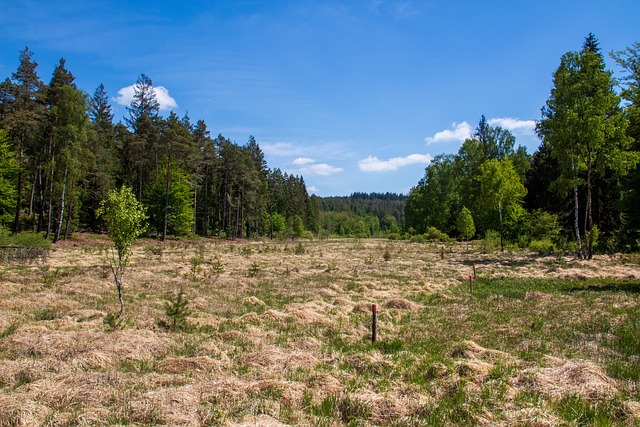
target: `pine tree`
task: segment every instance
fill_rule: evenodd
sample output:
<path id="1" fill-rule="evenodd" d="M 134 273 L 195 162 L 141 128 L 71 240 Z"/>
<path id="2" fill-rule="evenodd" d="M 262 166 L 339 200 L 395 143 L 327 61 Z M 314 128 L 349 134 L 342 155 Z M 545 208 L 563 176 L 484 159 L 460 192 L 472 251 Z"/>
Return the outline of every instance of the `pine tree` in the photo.
<path id="1" fill-rule="evenodd" d="M 25 178 L 29 161 L 34 162 L 38 152 L 37 146 L 39 134 L 42 130 L 45 116 L 45 91 L 44 86 L 37 73 L 38 63 L 32 60 L 34 53 L 27 47 L 20 54 L 20 64 L 16 72 L 12 73 L 12 80 L 4 82 L 3 89 L 3 109 L 2 126 L 8 130 L 10 138 L 18 158 L 18 174 L 16 184 L 16 204 L 14 212 L 13 230 L 17 233 L 20 229 L 20 218 L 23 207 L 23 198 L 25 186 Z"/>
<path id="2" fill-rule="evenodd" d="M 159 119 L 158 115 L 160 106 L 155 93 L 151 79 L 146 74 L 141 74 L 134 86 L 134 95 L 131 105 L 127 108 L 129 115 L 126 121 L 134 136 L 128 143 L 125 149 L 127 181 L 135 187 L 139 200 L 144 198 L 149 180 L 149 171 L 157 170 L 160 162 L 158 146 L 159 136 Z"/>
<path id="3" fill-rule="evenodd" d="M 113 123 L 113 115 L 104 86 L 99 84 L 89 102 L 89 115 L 91 122 L 88 131 L 88 148 L 85 159 L 86 175 L 83 184 L 82 204 L 84 208 L 81 214 L 81 220 L 90 229 L 96 231 L 100 227 L 95 214 L 101 200 L 105 198 L 110 190 L 116 187 L 115 181 L 119 166 L 115 129 Z"/>

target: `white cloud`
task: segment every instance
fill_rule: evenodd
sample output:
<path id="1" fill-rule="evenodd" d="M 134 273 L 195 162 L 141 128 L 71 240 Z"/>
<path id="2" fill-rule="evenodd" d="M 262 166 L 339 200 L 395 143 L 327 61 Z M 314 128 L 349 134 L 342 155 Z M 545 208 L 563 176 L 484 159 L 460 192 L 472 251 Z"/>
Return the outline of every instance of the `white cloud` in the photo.
<path id="1" fill-rule="evenodd" d="M 170 96 L 168 89 L 162 86 L 157 86 L 159 87 L 154 87 L 156 97 L 160 105 L 160 110 L 168 110 L 179 107 L 176 102 L 175 99 Z"/>
<path id="2" fill-rule="evenodd" d="M 298 165 L 303 165 L 313 163 L 315 162 L 315 160 L 307 157 L 298 157 L 292 161 L 293 164 Z"/>
<path id="3" fill-rule="evenodd" d="M 277 142 L 273 143 L 264 143 L 260 144 L 262 149 L 265 154 L 273 156 L 285 157 L 296 156 L 304 158 L 312 151 L 309 147 L 287 142 Z"/>
<path id="4" fill-rule="evenodd" d="M 318 191 L 318 188 L 314 186 L 310 186 L 306 189 L 310 192 L 314 193 Z"/>
<path id="5" fill-rule="evenodd" d="M 521 120 L 517 118 L 511 118 L 505 117 L 503 118 L 494 118 L 488 120 L 489 125 L 494 126 L 499 126 L 510 131 L 524 135 L 534 135 L 534 133 L 536 122 L 533 120 Z"/>
<path id="6" fill-rule="evenodd" d="M 448 129 L 438 132 L 432 137 L 428 137 L 425 139 L 427 142 L 427 146 L 435 142 L 440 142 L 457 141 L 462 142 L 466 139 L 471 137 L 472 130 L 470 125 L 465 121 L 459 123 L 453 122 L 452 126 L 454 129 Z"/>
<path id="7" fill-rule="evenodd" d="M 431 155 L 415 154 L 408 155 L 410 156 L 393 158 L 386 160 L 381 160 L 374 156 L 370 156 L 358 162 L 360 171 L 369 172 L 377 172 L 394 171 L 401 167 L 414 164 L 428 164 L 432 159 Z"/>
<path id="8" fill-rule="evenodd" d="M 163 111 L 169 110 L 178 107 L 177 102 L 169 94 L 169 90 L 162 86 L 153 87 L 157 100 L 160 106 L 160 110 Z M 135 91 L 134 86 L 136 85 L 131 85 L 118 90 L 119 95 L 113 98 L 119 105 L 130 106 L 133 99 Z"/>
<path id="9" fill-rule="evenodd" d="M 301 168 L 300 172 L 304 174 L 317 175 L 325 176 L 337 173 L 344 171 L 343 168 L 336 167 L 323 163 L 321 164 L 314 164 Z"/>

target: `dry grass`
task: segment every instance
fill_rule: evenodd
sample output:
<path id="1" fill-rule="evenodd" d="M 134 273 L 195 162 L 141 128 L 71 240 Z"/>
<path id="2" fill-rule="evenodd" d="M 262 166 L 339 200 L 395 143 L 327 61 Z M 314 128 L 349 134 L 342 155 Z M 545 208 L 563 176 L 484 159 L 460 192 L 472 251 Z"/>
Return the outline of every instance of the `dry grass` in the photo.
<path id="1" fill-rule="evenodd" d="M 54 248 L 44 264 L 0 266 L 0 426 L 68 425 L 303 426 L 382 425 L 514 425 L 543 426 L 571 424 L 563 414 L 566 399 L 578 399 L 588 406 L 618 405 L 617 424 L 638 424 L 637 379 L 610 376 L 604 362 L 616 352 L 605 345 L 609 332 L 596 331 L 580 348 L 554 343 L 540 347 L 539 336 L 528 333 L 555 327 L 549 319 L 542 328 L 522 318 L 489 319 L 490 330 L 476 328 L 477 302 L 463 293 L 474 267 L 479 278 L 509 278 L 638 280 L 640 266 L 621 257 L 598 256 L 592 263 L 563 257 L 540 257 L 525 253 L 484 254 L 466 245 L 415 244 L 380 240 L 338 240 L 303 242 L 304 254 L 296 253 L 296 242 L 138 242 L 125 278 L 126 320 L 115 331 L 103 322 L 108 313 L 117 310 L 116 292 L 108 274 L 107 242 L 101 238 L 84 235 Z M 519 302 L 545 320 L 558 305 L 581 315 L 583 298 L 533 289 L 525 291 Z M 162 327 L 164 300 L 182 286 L 191 305 L 190 330 L 174 333 Z M 611 307 L 623 311 L 638 306 L 637 293 L 592 297 L 589 316 L 604 316 Z M 370 312 L 372 303 L 379 304 L 379 344 L 370 344 Z M 510 302 L 498 294 L 484 300 L 498 308 Z M 625 320 L 620 316 L 611 321 L 611 329 Z M 382 260 L 387 249 L 391 260 Z"/>

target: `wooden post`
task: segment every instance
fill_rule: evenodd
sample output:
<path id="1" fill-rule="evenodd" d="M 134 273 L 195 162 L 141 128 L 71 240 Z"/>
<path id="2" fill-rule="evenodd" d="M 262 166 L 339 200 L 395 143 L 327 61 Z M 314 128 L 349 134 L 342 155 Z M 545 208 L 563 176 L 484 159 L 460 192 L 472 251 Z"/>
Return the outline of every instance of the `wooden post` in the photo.
<path id="1" fill-rule="evenodd" d="M 372 303 L 372 343 L 375 343 L 377 338 L 377 305 Z"/>
<path id="2" fill-rule="evenodd" d="M 469 286 L 470 294 L 473 295 L 473 276 L 470 275 L 469 278 Z"/>
<path id="3" fill-rule="evenodd" d="M 473 264 L 473 277 L 475 281 L 476 278 L 476 266 L 474 262 Z"/>

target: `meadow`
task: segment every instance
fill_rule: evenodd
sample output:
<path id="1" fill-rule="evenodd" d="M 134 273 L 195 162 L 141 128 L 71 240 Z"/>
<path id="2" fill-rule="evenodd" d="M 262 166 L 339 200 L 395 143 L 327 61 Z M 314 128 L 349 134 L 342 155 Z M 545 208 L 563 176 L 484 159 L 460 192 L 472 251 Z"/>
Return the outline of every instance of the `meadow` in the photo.
<path id="1" fill-rule="evenodd" d="M 591 262 L 566 254 L 540 255 L 522 250 L 488 251 L 475 243 L 418 243 L 373 239 L 236 242 L 205 240 L 161 242 L 143 239 L 137 242 L 124 280 L 126 314 L 121 321 L 109 316 L 119 308 L 109 265 L 111 253 L 107 238 L 79 234 L 73 240 L 56 245 L 46 258 L 29 263 L 6 262 L 0 265 L 0 426 L 50 426 L 119 425 L 142 426 L 412 426 L 497 425 L 514 426 L 640 425 L 640 256 L 636 254 L 597 255 Z M 377 341 L 371 342 L 371 304 L 378 305 Z"/>

